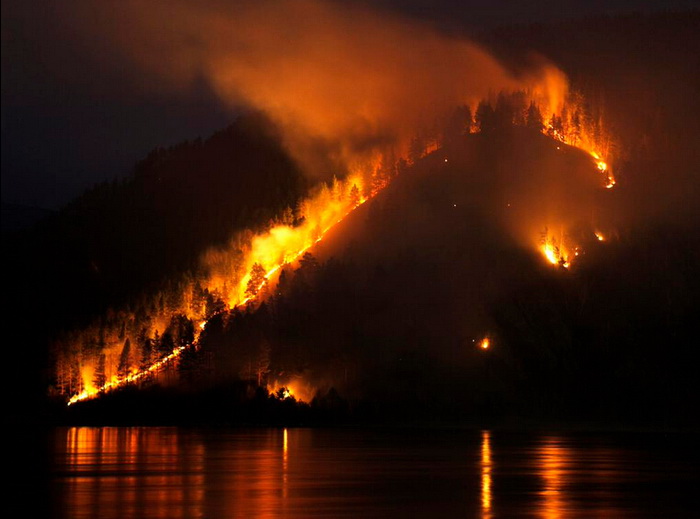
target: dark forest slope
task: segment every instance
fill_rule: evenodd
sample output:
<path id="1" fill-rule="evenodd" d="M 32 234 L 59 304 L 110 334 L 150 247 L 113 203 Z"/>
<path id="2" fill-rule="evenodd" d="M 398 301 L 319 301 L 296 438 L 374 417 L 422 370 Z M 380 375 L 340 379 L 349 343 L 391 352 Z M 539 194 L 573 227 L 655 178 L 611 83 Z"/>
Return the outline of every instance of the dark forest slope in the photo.
<path id="1" fill-rule="evenodd" d="M 697 237 L 669 225 L 660 234 L 641 228 L 600 244 L 584 218 L 580 231 L 589 235 L 584 255 L 567 270 L 546 263 L 534 243 L 519 240 L 523 215 L 541 210 L 556 183 L 573 194 L 566 202 L 572 211 L 594 199 L 599 209 L 617 201 L 609 191 L 588 181 L 598 174 L 589 156 L 529 130 L 517 128 L 488 135 L 472 135 L 424 158 L 330 233 L 300 264 L 286 269 L 273 296 L 262 305 L 217 316 L 209 322 L 201 338 L 199 355 L 188 367 L 179 389 L 168 392 L 156 386 L 140 396 L 129 391 L 89 405 L 79 419 L 127 422 L 137 420 L 237 422 L 241 420 L 312 420 L 321 416 L 355 420 L 536 423 L 550 420 L 581 423 L 684 425 L 695 422 L 688 409 L 698 403 L 698 383 L 695 376 L 692 314 L 697 304 Z M 295 412 L 257 394 L 252 405 L 246 396 L 258 375 L 273 384 L 288 384 L 313 406 Z M 492 341 L 488 351 L 477 346 L 485 335 Z"/>
<path id="2" fill-rule="evenodd" d="M 16 280 L 22 279 L 20 294 L 29 295 L 25 308 L 32 308 L 32 298 L 37 297 L 56 312 L 55 323 L 68 328 L 79 320 L 98 315 L 110 306 L 118 306 L 142 291 L 158 289 L 161 283 L 197 266 L 200 255 L 207 247 L 223 243 L 236 231 L 264 224 L 286 207 L 294 207 L 300 195 L 305 192 L 306 183 L 293 163 L 282 149 L 271 125 L 258 116 L 244 116 L 231 126 L 203 141 L 199 139 L 166 149 L 156 149 L 137 165 L 133 173 L 121 180 L 95 186 L 28 233 L 3 236 Z"/>
<path id="3" fill-rule="evenodd" d="M 534 177 L 520 184 L 537 200 L 538 187 L 550 179 L 537 177 L 542 160 L 559 161 L 552 142 L 539 135 L 471 136 L 457 155 L 432 154 L 328 240 L 328 247 L 317 252 L 322 261 L 305 264 L 310 273 L 290 274 L 286 297 L 247 315 L 212 324 L 202 340 L 211 351 L 231 346 L 222 374 L 239 376 L 240 348 L 255 356 L 260 338 L 276 352 L 277 371 L 330 373 L 328 377 L 312 376 L 315 384 L 340 387 L 350 399 L 371 401 L 410 415 L 417 407 L 461 416 L 519 414 L 683 422 L 699 397 L 693 351 L 700 268 L 698 181 L 700 18 L 697 12 L 593 19 L 560 24 L 511 27 L 494 32 L 485 40 L 507 60 L 519 61 L 524 52 L 538 51 L 560 65 L 592 105 L 603 108 L 606 128 L 616 137 L 615 164 L 619 180 L 613 203 L 593 201 L 597 210 L 609 216 L 620 237 L 601 248 L 589 248 L 584 262 L 564 275 L 541 261 L 501 203 L 495 213 L 488 210 L 495 194 L 505 203 L 502 174 L 516 167 Z M 267 124 L 248 116 L 214 137 L 152 153 L 126 181 L 96 187 L 31 233 L 4 237 L 6 347 L 14 375 L 6 380 L 13 389 L 29 387 L 43 397 L 46 379 L 35 367 L 46 365 L 46 332 L 80 323 L 142 291 L 156 290 L 166 279 L 193 266 L 204 247 L 224 240 L 236 229 L 259 225 L 296 201 L 306 185 Z M 494 335 L 493 356 L 466 347 L 483 333 Z M 590 167 L 590 159 L 571 153 L 574 169 Z M 408 214 L 403 194 L 413 193 Z"/>
<path id="4" fill-rule="evenodd" d="M 307 182 L 283 149 L 272 125 L 259 115 L 244 115 L 229 127 L 204 140 L 199 139 L 152 152 L 125 178 L 96 186 L 31 229 L 17 233 L 3 233 L 4 275 L 3 305 L 10 365 L 30 367 L 15 372 L 17 377 L 7 381 L 10 387 L 25 386 L 27 374 L 37 377 L 31 385 L 39 395 L 45 392 L 46 382 L 47 342 L 59 330 L 77 327 L 102 314 L 109 308 L 119 308 L 142 294 L 153 294 L 197 266 L 201 254 L 208 247 L 225 242 L 234 232 L 263 225 L 288 207 L 293 208 L 307 189 Z"/>

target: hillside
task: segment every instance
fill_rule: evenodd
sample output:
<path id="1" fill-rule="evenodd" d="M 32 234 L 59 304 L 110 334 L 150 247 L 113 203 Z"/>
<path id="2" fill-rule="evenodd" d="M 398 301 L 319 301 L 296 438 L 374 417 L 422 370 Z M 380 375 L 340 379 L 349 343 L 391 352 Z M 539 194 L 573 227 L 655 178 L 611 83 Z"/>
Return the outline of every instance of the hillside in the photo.
<path id="1" fill-rule="evenodd" d="M 235 232 L 262 226 L 289 207 L 294 209 L 299 198 L 307 189 L 307 182 L 281 146 L 274 127 L 263 116 L 252 114 L 239 117 L 231 126 L 204 140 L 198 139 L 168 148 L 155 150 L 123 178 L 95 186 L 57 213 L 49 216 L 30 229 L 14 233 L 3 233 L 6 283 L 3 299 L 9 331 L 7 341 L 24 346 L 9 348 L 10 365 L 42 367 L 31 371 L 36 378 L 31 385 L 38 400 L 43 400 L 50 373 L 48 346 L 58 332 L 77 328 L 105 314 L 107 310 L 132 305 L 145 296 L 150 300 L 195 269 L 203 252 L 209 247 L 226 242 Z M 28 374 L 20 370 L 7 382 L 9 387 L 24 387 Z"/>
<path id="2" fill-rule="evenodd" d="M 46 387 L 72 394 L 92 380 L 100 362 L 111 362 L 110 375 L 139 368 L 189 342 L 198 319 L 208 320 L 194 354 L 171 368 L 178 392 L 213 395 L 221 383 L 245 401 L 256 384 L 262 390 L 292 385 L 305 400 L 328 393 L 358 416 L 431 415 L 456 419 L 529 416 L 547 418 L 684 423 L 687 403 L 699 396 L 692 372 L 692 314 L 698 303 L 698 149 L 697 55 L 684 51 L 697 45 L 697 13 L 591 19 L 573 23 L 509 27 L 494 31 L 483 40 L 518 70 L 533 50 L 548 56 L 571 76 L 574 112 L 564 117 L 575 131 L 585 125 L 606 142 L 606 155 L 619 182 L 611 191 L 590 155 L 533 130 L 520 106 L 520 127 L 512 129 L 508 103 L 526 99 L 493 94 L 490 126 L 477 106 L 474 120 L 449 138 L 447 127 L 414 138 L 423 148 L 409 151 L 413 167 L 402 161 L 368 170 L 361 196 L 369 196 L 380 173 L 394 179 L 389 187 L 329 232 L 309 257 L 284 269 L 277 288 L 265 287 L 266 302 L 228 312 L 226 292 L 251 269 L 238 264 L 242 242 L 280 222 L 292 229 L 309 224 L 297 207 L 311 185 L 281 145 L 280 133 L 261 115 L 246 115 L 212 137 L 154 151 L 126 178 L 95 187 L 30 231 L 3 234 L 6 262 L 9 365 L 21 367 L 6 379 L 10 388 L 29 388 L 35 403 L 45 403 Z M 329 182 L 319 192 L 329 200 L 350 194 L 351 186 Z M 197 318 L 184 315 L 182 302 L 196 293 Z M 60 370 L 47 352 L 50 345 L 70 359 Z M 157 382 L 156 408 L 170 389 Z M 492 342 L 488 353 L 475 347 L 485 336 Z M 218 289 L 200 273 L 209 267 Z M 57 370 L 74 382 L 57 381 Z"/>
<path id="3" fill-rule="evenodd" d="M 380 194 L 331 231 L 299 264 L 287 267 L 265 303 L 219 315 L 209 321 L 199 341 L 200 351 L 189 361 L 177 389 L 165 390 L 159 384 L 137 396 L 129 390 L 74 412 L 86 419 L 122 421 L 145 419 L 168 422 L 266 420 L 312 420 L 332 412 L 336 419 L 410 421 L 425 419 L 462 422 L 555 420 L 636 424 L 694 423 L 684 410 L 698 393 L 693 368 L 691 312 L 697 302 L 696 279 L 699 264 L 684 251 L 697 250 L 697 238 L 669 227 L 653 232 L 641 230 L 600 243 L 595 238 L 589 212 L 593 207 L 611 230 L 627 209 L 622 206 L 616 215 L 605 209 L 616 204 L 615 194 L 596 183 L 597 171 L 589 156 L 527 129 L 515 129 L 490 135 L 473 134 L 420 160 Z M 526 229 L 563 212 L 579 215 L 577 229 L 583 236 L 581 257 L 568 269 L 548 264 Z M 268 388 L 289 388 L 296 397 L 312 403 L 311 410 L 282 408 L 263 399 L 251 411 L 250 390 L 262 379 Z M 484 336 L 491 340 L 488 351 L 478 347 Z M 671 239 L 674 248 L 662 247 Z"/>

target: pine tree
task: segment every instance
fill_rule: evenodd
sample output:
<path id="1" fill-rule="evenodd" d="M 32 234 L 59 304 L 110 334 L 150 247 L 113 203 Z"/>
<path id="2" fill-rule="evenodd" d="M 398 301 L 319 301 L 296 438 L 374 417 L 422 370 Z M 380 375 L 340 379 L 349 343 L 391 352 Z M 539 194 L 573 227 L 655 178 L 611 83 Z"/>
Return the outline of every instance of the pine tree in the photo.
<path id="1" fill-rule="evenodd" d="M 56 365 L 56 385 L 57 389 L 60 394 L 65 394 L 69 393 L 70 389 L 70 365 L 64 355 L 59 355 Z"/>
<path id="2" fill-rule="evenodd" d="M 156 348 L 159 354 L 159 358 L 164 358 L 171 354 L 175 348 L 175 343 L 172 334 L 167 331 L 162 334 L 162 335 L 158 341 L 157 331 L 156 334 Z"/>
<path id="3" fill-rule="evenodd" d="M 197 354 L 194 345 L 187 345 L 180 356 L 178 366 L 178 373 L 182 381 L 188 383 L 192 383 L 196 380 L 197 374 Z"/>
<path id="4" fill-rule="evenodd" d="M 118 366 L 118 376 L 121 380 L 127 377 L 129 373 L 131 364 L 131 357 L 130 350 L 131 346 L 129 338 L 126 338 L 122 350 Z"/>
<path id="5" fill-rule="evenodd" d="M 475 116 L 475 122 L 478 127 L 480 132 L 485 134 L 491 132 L 495 127 L 495 114 L 493 109 L 490 104 L 484 101 L 481 101 L 478 106 Z"/>
<path id="6" fill-rule="evenodd" d="M 526 122 L 527 127 L 538 132 L 540 132 L 544 129 L 543 118 L 540 111 L 538 106 L 532 101 L 529 106 L 527 111 Z"/>
<path id="7" fill-rule="evenodd" d="M 316 273 L 320 268 L 318 261 L 313 254 L 309 252 L 305 252 L 300 261 L 300 270 L 310 273 Z"/>
<path id="8" fill-rule="evenodd" d="M 103 353 L 99 355 L 93 378 L 93 383 L 95 387 L 99 389 L 103 388 L 106 383 L 106 355 Z"/>
<path id="9" fill-rule="evenodd" d="M 458 142 L 460 138 L 469 133 L 472 125 L 472 116 L 471 111 L 468 105 L 462 105 L 464 106 L 457 107 L 448 119 L 445 127 L 443 131 L 445 143 L 449 145 Z"/>
<path id="10" fill-rule="evenodd" d="M 581 137 L 582 131 L 582 125 L 580 112 L 577 109 L 573 114 L 571 122 L 571 140 L 573 145 L 576 146 L 578 145 Z"/>
<path id="11" fill-rule="evenodd" d="M 151 339 L 146 336 L 147 332 L 146 329 L 142 329 L 138 337 L 138 342 L 140 346 L 141 351 L 141 355 L 139 363 L 139 369 L 143 371 L 147 369 L 152 363 L 153 344 Z"/>
<path id="12" fill-rule="evenodd" d="M 265 277 L 266 273 L 265 269 L 260 264 L 256 262 L 251 269 L 250 276 L 247 286 L 245 294 L 247 298 L 253 299 L 258 293 L 262 286 L 266 281 Z"/>
<path id="13" fill-rule="evenodd" d="M 414 164 L 421 158 L 425 152 L 425 140 L 420 135 L 416 135 L 410 142 L 408 155 L 411 163 Z"/>
<path id="14" fill-rule="evenodd" d="M 76 360 L 74 360 L 71 365 L 70 374 L 70 392 L 73 394 L 78 394 L 82 392 L 84 388 L 80 366 L 79 362 Z"/>
<path id="15" fill-rule="evenodd" d="M 359 190 L 356 184 L 353 184 L 353 185 L 350 191 L 349 199 L 350 205 L 352 208 L 357 207 L 360 203 L 361 199 Z"/>

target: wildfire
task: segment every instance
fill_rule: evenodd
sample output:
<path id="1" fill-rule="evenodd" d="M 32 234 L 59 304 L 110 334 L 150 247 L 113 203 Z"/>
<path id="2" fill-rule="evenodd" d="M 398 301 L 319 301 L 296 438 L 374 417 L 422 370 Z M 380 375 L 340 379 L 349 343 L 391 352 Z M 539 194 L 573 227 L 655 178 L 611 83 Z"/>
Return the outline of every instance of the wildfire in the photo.
<path id="1" fill-rule="evenodd" d="M 549 233 L 549 229 L 545 229 L 542 235 L 540 249 L 546 259 L 550 264 L 569 269 L 572 258 L 579 255 L 579 247 L 567 248 L 564 244 L 563 230 L 559 239 Z"/>
<path id="2" fill-rule="evenodd" d="M 616 180 L 612 174 L 609 170 L 608 165 L 605 161 L 601 159 L 600 155 L 594 151 L 589 151 L 590 155 L 595 159 L 597 168 L 601 173 L 605 175 L 606 179 L 606 183 L 605 187 L 610 190 L 616 184 Z"/>
<path id="3" fill-rule="evenodd" d="M 542 132 L 554 139 L 584 151 L 590 155 L 599 173 L 604 176 L 606 190 L 615 187 L 616 181 L 609 165 L 598 150 L 602 148 L 593 136 L 595 133 L 581 124 L 579 118 L 575 124 L 569 117 L 577 110 L 576 106 L 565 107 L 568 115 L 557 116 L 553 113 L 549 114 L 549 123 L 543 128 Z M 579 256 L 582 251 L 580 247 L 570 243 L 564 244 L 564 234 L 563 229 L 559 240 L 549 234 L 545 228 L 539 248 L 548 263 L 568 269 L 573 259 Z M 598 241 L 604 241 L 603 235 L 596 231 L 595 235 Z M 557 150 L 562 149 L 558 145 Z M 570 237 L 566 241 L 571 242 Z"/>
<path id="4" fill-rule="evenodd" d="M 95 397 L 99 394 L 139 381 L 150 375 L 158 372 L 162 369 L 170 362 L 181 354 L 185 347 L 177 347 L 172 353 L 149 366 L 147 369 L 136 371 L 123 378 L 115 378 L 101 387 L 86 389 L 82 392 L 70 398 L 67 405 L 69 406 L 77 402 Z"/>
<path id="5" fill-rule="evenodd" d="M 246 259 L 244 268 L 248 273 L 241 278 L 236 289 L 229 297 L 229 304 L 231 308 L 248 303 L 254 298 L 247 294 L 252 277 L 251 270 L 254 264 L 260 264 L 265 271 L 264 279 L 260 280 L 253 292 L 257 294 L 276 273 L 285 265 L 297 261 L 312 247 L 321 241 L 328 231 L 343 220 L 358 207 L 377 193 L 371 193 L 366 196 L 361 195 L 358 187 L 363 185 L 362 177 L 356 175 L 351 177 L 345 182 L 337 182 L 335 192 L 323 191 L 306 201 L 304 211 L 306 219 L 300 226 L 279 225 L 274 227 L 267 233 L 254 237 Z M 356 193 L 354 199 L 350 194 L 354 188 Z"/>
<path id="6" fill-rule="evenodd" d="M 200 287 L 222 304 L 217 313 L 246 305 L 266 297 L 266 288 L 283 266 L 297 261 L 312 247 L 323 240 L 327 233 L 356 209 L 385 188 L 393 177 L 381 167 L 382 157 L 378 153 L 361 164 L 345 180 L 336 180 L 330 185 L 323 185 L 303 202 L 298 213 L 258 234 L 244 233 L 233 239 L 229 247 L 222 250 L 211 250 L 203 257 L 202 264 L 207 274 Z M 120 368 L 121 376 L 105 373 L 100 381 L 109 380 L 100 386 L 93 381 L 95 371 L 94 358 L 78 362 L 82 371 L 81 384 L 72 385 L 75 394 L 68 400 L 69 405 L 142 380 L 163 370 L 182 354 L 188 346 L 178 346 L 165 356 L 140 370 L 128 365 L 129 375 Z M 586 151 L 592 158 L 597 169 L 606 179 L 605 188 L 611 188 L 616 184 L 610 167 L 593 145 L 586 131 L 568 132 L 565 128 L 571 127 L 571 120 L 565 125 L 559 117 L 557 126 L 546 124 L 542 132 L 554 139 Z M 568 269 L 573 259 L 582 251 L 566 233 L 563 225 L 561 232 L 554 236 L 545 229 L 538 247 L 548 263 Z M 185 315 L 194 326 L 192 347 L 197 348 L 199 335 L 207 323 L 200 296 L 191 287 L 184 290 L 184 304 L 175 312 Z M 166 329 L 170 314 L 162 310 L 149 317 L 147 338 Z M 100 347 L 103 353 L 110 349 L 108 363 L 113 372 L 117 356 L 113 351 L 118 345 L 115 332 L 113 337 Z M 429 140 L 424 149 L 424 154 L 438 150 L 438 140 Z M 287 386 L 284 398 L 292 396 L 299 398 L 299 389 Z M 477 343 L 482 350 L 490 348 L 490 339 L 486 336 Z M 604 240 L 603 235 L 596 231 L 595 236 L 600 241 Z M 135 333 L 133 329 L 127 333 L 134 340 Z M 281 387 L 273 387 L 273 393 Z M 70 378 L 75 379 L 71 371 Z"/>
<path id="7" fill-rule="evenodd" d="M 367 195 L 361 195 L 362 177 L 354 175 L 344 182 L 336 182 L 334 192 L 323 190 L 315 196 L 308 199 L 305 204 L 305 222 L 299 226 L 275 226 L 267 232 L 254 237 L 244 264 L 251 266 L 257 264 L 262 266 L 264 274 L 258 283 L 254 283 L 251 291 L 250 281 L 252 278 L 249 272 L 241 278 L 235 290 L 229 296 L 229 309 L 243 306 L 261 297 L 263 289 L 270 279 L 275 274 L 285 265 L 297 261 L 313 246 L 321 241 L 328 231 L 343 220 L 358 207 L 375 195 L 379 190 L 374 191 Z M 176 348 L 169 354 L 142 370 L 136 370 L 124 377 L 113 376 L 110 381 L 99 387 L 89 384 L 90 377 L 83 376 L 85 389 L 69 398 L 68 405 L 95 397 L 101 394 L 142 380 L 159 372 L 180 356 L 186 347 L 182 346 Z M 202 319 L 195 328 L 195 346 L 199 334 L 206 326 L 206 321 Z M 294 395 L 291 388 L 287 386 L 285 399 Z M 218 286 L 213 282 L 211 290 L 218 290 Z"/>
<path id="8" fill-rule="evenodd" d="M 550 244 L 545 244 L 543 247 L 543 252 L 548 261 L 554 265 L 558 264 L 559 263 L 559 259 L 552 245 Z"/>
<path id="9" fill-rule="evenodd" d="M 310 402 L 313 397 L 315 391 L 314 388 L 309 385 L 304 383 L 304 381 L 298 378 L 295 378 L 284 383 L 278 382 L 271 383 L 267 385 L 268 392 L 281 400 L 292 398 L 300 402 Z"/>

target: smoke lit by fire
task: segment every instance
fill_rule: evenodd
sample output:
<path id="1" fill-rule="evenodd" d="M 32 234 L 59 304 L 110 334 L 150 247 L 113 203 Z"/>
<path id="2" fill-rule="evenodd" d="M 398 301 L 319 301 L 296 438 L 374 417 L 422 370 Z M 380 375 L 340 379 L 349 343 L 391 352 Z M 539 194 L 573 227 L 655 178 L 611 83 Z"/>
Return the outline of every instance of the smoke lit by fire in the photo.
<path id="1" fill-rule="evenodd" d="M 295 262 L 350 213 L 384 189 L 393 179 L 399 159 L 408 159 L 411 139 L 456 106 L 467 105 L 475 112 L 479 101 L 498 91 L 520 91 L 541 111 L 543 132 L 559 142 L 588 152 L 597 170 L 600 187 L 611 189 L 616 181 L 606 160 L 609 143 L 598 122 L 583 117 L 582 102 L 569 93 L 565 74 L 550 65 L 536 66 L 528 76 L 514 76 L 486 51 L 467 41 L 442 36 L 426 27 L 356 7 L 341 7 L 331 3 L 289 0 L 275 3 L 246 3 L 234 12 L 220 7 L 205 9 L 182 2 L 155 5 L 138 2 L 122 2 L 114 14 L 115 23 L 100 27 L 124 59 L 149 81 L 185 89 L 189 83 L 203 76 L 227 104 L 261 109 L 282 129 L 284 142 L 293 157 L 315 178 L 338 177 L 318 184 L 294 215 L 282 215 L 276 223 L 232 237 L 227 247 L 208 250 L 201 259 L 202 276 L 184 281 L 174 298 L 154 303 L 144 328 L 128 310 L 114 313 L 95 326 L 67 336 L 59 346 L 57 385 L 62 393 L 71 394 L 69 405 L 127 384 L 148 380 L 172 365 L 197 339 L 211 316 L 264 299 L 282 266 Z M 521 240 L 533 250 L 540 250 L 548 262 L 568 269 L 584 246 L 572 237 L 572 224 L 558 211 L 527 218 L 527 228 L 518 228 Z M 300 381 L 284 380 L 267 384 L 272 393 L 283 390 L 281 397 L 309 401 L 314 391 Z M 136 352 L 136 344 L 162 344 L 165 332 L 169 338 L 165 352 Z M 440 136 L 429 132 L 421 156 L 440 149 Z M 177 315 L 185 316 L 193 325 L 192 331 L 174 321 Z M 480 349 L 489 349 L 489 337 L 479 340 Z M 222 304 L 213 311 L 206 306 L 212 301 Z M 114 27 L 129 26 L 128 36 Z M 162 28 L 162 19 L 169 19 L 167 30 Z M 93 4 L 82 5 L 89 12 Z"/>

